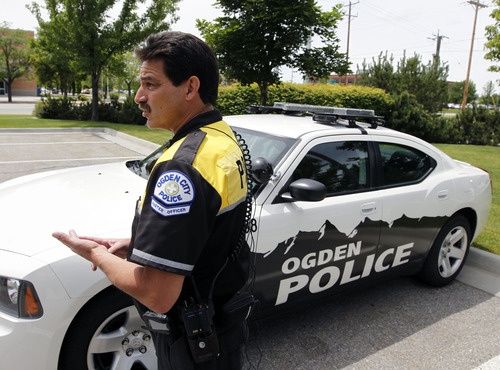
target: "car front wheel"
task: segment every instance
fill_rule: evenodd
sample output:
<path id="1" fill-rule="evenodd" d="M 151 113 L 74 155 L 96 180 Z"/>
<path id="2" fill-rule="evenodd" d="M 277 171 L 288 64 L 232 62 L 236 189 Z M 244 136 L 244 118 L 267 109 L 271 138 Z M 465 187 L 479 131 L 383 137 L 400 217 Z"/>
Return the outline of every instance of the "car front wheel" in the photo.
<path id="1" fill-rule="evenodd" d="M 137 311 L 130 297 L 112 286 L 96 296 L 84 306 L 71 325 L 66 335 L 61 351 L 58 369 L 84 369 L 97 370 L 110 369 L 157 370 L 157 360 L 154 345 L 150 333 L 140 327 L 144 324 Z"/>
<path id="2" fill-rule="evenodd" d="M 439 233 L 430 251 L 420 275 L 426 282 L 434 286 L 443 286 L 454 280 L 461 270 L 465 262 L 469 249 L 471 240 L 470 239 L 471 234 L 469 221 L 463 215 L 456 215 L 448 220 Z"/>

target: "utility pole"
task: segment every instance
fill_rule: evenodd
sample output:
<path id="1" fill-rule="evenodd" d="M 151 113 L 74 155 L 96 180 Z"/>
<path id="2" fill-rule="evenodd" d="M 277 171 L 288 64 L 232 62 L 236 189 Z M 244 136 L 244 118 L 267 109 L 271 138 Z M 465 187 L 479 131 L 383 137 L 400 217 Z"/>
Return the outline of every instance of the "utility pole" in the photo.
<path id="1" fill-rule="evenodd" d="M 348 26 L 347 43 L 346 60 L 348 63 L 349 57 L 349 51 L 350 35 L 350 31 L 351 17 L 353 17 L 351 13 L 352 4 L 353 5 L 355 5 L 360 2 L 357 2 L 353 4 L 349 0 L 348 15 Z M 347 74 L 345 77 L 345 86 L 349 85 L 348 84 Z"/>
<path id="2" fill-rule="evenodd" d="M 439 34 L 439 29 L 437 35 L 434 35 L 433 33 L 434 38 L 429 38 L 429 39 L 438 41 L 437 42 L 436 47 L 436 53 L 435 55 L 437 60 L 439 61 L 439 57 L 440 53 L 441 42 L 443 38 L 449 38 L 445 36 Z"/>
<path id="3" fill-rule="evenodd" d="M 483 8 L 487 7 L 486 5 L 482 4 L 477 1 L 470 0 L 468 3 L 475 6 L 475 13 L 473 29 L 472 36 L 471 45 L 468 64 L 467 75 L 464 88 L 464 92 L 462 104 L 462 110 L 465 109 L 467 98 L 469 82 L 470 70 L 471 66 L 473 49 L 477 19 L 478 12 L 479 8 Z"/>

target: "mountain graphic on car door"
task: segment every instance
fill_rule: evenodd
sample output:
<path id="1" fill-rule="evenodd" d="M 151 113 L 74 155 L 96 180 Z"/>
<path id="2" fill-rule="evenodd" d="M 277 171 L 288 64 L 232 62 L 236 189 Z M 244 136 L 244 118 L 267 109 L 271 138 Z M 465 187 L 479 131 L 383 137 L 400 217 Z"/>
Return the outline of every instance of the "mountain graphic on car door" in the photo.
<path id="1" fill-rule="evenodd" d="M 348 235 L 338 230 L 329 220 L 317 231 L 301 231 L 280 242 L 270 253 L 256 253 L 256 278 L 254 290 L 264 309 L 275 306 L 290 304 L 294 306 L 311 300 L 312 296 L 318 297 L 338 293 L 379 278 L 402 271 L 412 271 L 410 264 L 415 266 L 414 272 L 418 271 L 430 247 L 430 241 L 444 223 L 447 217 L 434 217 L 412 218 L 404 216 L 392 222 L 376 221 L 366 218 Z M 384 235 L 383 239 L 392 242 L 378 245 L 380 229 Z"/>

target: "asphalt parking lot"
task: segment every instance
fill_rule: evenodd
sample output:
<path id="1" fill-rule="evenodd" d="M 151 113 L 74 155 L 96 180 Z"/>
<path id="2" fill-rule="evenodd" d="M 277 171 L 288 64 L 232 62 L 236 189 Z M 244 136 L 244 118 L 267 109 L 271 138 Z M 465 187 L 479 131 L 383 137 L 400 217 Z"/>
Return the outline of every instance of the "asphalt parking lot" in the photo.
<path id="1" fill-rule="evenodd" d="M 254 328 L 247 350 L 246 368 L 277 369 L 500 369 L 500 274 L 495 263 L 491 263 L 491 272 L 479 268 L 485 264 L 481 254 L 475 266 L 469 262 L 459 280 L 441 289 L 426 286 L 412 278 L 396 279 L 281 316 Z M 138 140 L 107 130 L 75 130 L 48 129 L 44 130 L 0 130 L 0 182 L 30 173 L 90 164 L 113 162 L 142 157 L 152 151 L 156 145 Z"/>
<path id="2" fill-rule="evenodd" d="M 0 165 L 2 170 L 0 174 L 0 182 L 26 174 L 62 168 L 122 161 L 141 158 L 153 151 L 157 145 L 130 137 L 109 129 L 48 129 L 0 129 Z"/>

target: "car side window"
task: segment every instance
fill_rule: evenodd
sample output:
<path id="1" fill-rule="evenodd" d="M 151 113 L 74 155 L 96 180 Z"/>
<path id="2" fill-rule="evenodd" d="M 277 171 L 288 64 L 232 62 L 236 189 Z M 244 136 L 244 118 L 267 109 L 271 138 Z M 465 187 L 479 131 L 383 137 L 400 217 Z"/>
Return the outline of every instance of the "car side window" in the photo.
<path id="1" fill-rule="evenodd" d="M 436 161 L 426 154 L 413 148 L 391 143 L 379 143 L 380 155 L 381 153 L 383 170 L 382 173 L 384 186 L 392 185 L 396 185 L 408 183 L 414 183 L 419 181 L 426 177 L 436 165 Z"/>
<path id="2" fill-rule="evenodd" d="M 302 160 L 294 172 L 292 177 L 292 181 L 305 178 L 315 180 L 324 184 L 327 189 L 327 195 L 335 195 L 341 193 L 356 191 L 369 187 L 369 179 L 368 146 L 366 142 L 359 141 L 347 141 L 345 142 L 333 142 L 320 144 L 311 149 Z"/>

